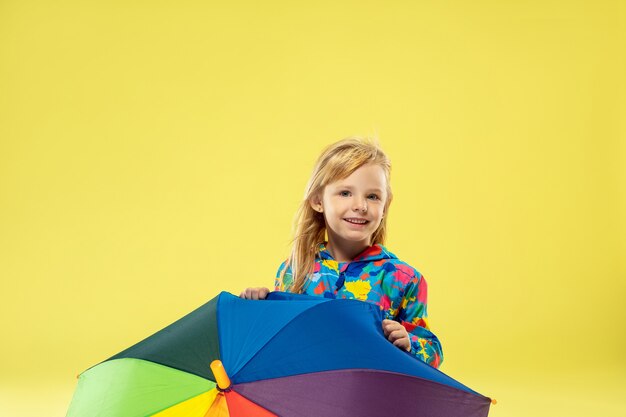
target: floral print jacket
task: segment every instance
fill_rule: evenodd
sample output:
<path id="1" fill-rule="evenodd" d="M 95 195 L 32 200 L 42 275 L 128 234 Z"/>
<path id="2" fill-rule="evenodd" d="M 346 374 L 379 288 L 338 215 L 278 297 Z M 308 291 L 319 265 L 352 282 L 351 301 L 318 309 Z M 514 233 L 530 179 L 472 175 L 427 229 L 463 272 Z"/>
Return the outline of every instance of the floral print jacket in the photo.
<path id="1" fill-rule="evenodd" d="M 308 278 L 304 288 L 304 294 L 330 298 L 357 299 L 378 305 L 383 313 L 383 318 L 395 320 L 401 323 L 408 332 L 411 340 L 411 355 L 438 369 L 443 359 L 442 347 L 438 339 L 430 330 L 427 320 L 427 285 L 423 276 L 414 268 L 400 260 L 383 246 L 378 244 L 369 247 L 349 262 L 336 262 L 326 248 L 324 244 L 320 244 L 313 272 Z M 281 280 L 280 276 L 285 266 L 283 261 L 278 270 L 275 282 L 275 291 L 288 291 L 293 281 L 290 266 Z"/>

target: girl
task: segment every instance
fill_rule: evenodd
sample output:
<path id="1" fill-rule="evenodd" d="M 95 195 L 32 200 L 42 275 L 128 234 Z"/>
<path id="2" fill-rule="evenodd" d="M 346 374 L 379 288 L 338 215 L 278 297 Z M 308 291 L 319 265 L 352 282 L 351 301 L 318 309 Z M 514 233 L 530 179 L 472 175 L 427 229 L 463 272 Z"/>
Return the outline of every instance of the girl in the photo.
<path id="1" fill-rule="evenodd" d="M 305 191 L 305 197 L 297 212 L 293 245 L 290 257 L 279 266 L 275 282 L 275 290 L 334 298 L 355 299 L 377 304 L 384 313 L 383 330 L 386 338 L 397 347 L 436 368 L 442 363 L 443 356 L 439 340 L 429 329 L 427 322 L 427 285 L 422 275 L 412 267 L 399 259 L 384 246 L 387 214 L 392 198 L 390 183 L 390 161 L 377 144 L 358 138 L 348 138 L 331 145 L 323 151 L 317 162 Z M 239 296 L 249 299 L 264 299 L 270 290 L 266 288 L 247 288 Z"/>

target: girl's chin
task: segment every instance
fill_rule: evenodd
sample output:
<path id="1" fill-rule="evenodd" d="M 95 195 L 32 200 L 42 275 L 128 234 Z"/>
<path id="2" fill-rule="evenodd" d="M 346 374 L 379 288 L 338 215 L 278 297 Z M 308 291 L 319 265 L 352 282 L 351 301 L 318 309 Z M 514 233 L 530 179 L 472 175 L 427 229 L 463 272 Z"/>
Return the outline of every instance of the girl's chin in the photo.
<path id="1" fill-rule="evenodd" d="M 348 232 L 347 233 L 343 233 L 338 235 L 337 237 L 345 241 L 347 241 L 356 244 L 361 244 L 364 242 L 368 243 L 370 239 L 372 234 L 371 233 L 353 232 L 352 233 Z"/>

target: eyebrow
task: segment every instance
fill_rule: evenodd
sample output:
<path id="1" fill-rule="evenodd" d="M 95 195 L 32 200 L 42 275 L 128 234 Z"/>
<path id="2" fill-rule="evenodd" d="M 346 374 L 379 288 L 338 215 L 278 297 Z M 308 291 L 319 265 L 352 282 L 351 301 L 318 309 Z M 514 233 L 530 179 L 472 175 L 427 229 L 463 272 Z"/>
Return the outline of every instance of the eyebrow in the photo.
<path id="1" fill-rule="evenodd" d="M 337 187 L 338 188 L 343 188 L 351 190 L 355 187 L 348 185 L 339 184 Z M 372 188 L 367 190 L 369 191 L 367 192 L 376 192 L 380 193 L 384 192 L 380 189 L 378 188 Z"/>

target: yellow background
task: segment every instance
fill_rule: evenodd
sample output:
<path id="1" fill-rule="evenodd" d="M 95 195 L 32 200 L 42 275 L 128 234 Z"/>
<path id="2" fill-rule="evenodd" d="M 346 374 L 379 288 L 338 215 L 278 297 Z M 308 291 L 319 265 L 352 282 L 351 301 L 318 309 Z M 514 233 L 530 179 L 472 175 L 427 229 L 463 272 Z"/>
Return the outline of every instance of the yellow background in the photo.
<path id="1" fill-rule="evenodd" d="M 377 135 L 393 162 L 392 184 L 396 197 L 391 207 L 388 248 L 428 277 L 430 323 L 444 345 L 444 372 L 498 401 L 490 416 L 618 416 L 626 412 L 626 243 L 626 88 L 626 7 L 622 1 L 333 1 L 301 2 L 117 1 L 4 1 L 0 7 L 0 416 L 63 416 L 75 386 L 75 375 L 177 319 L 224 290 L 237 292 L 248 286 L 271 285 L 277 266 L 287 256 L 292 218 L 317 155 L 324 146 L 351 134 Z"/>

